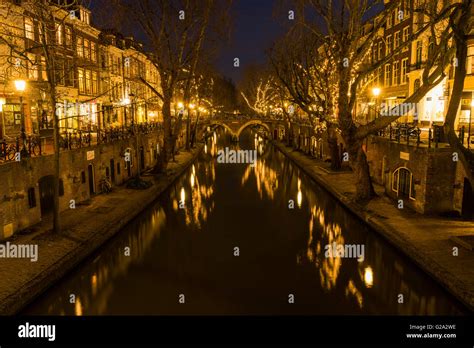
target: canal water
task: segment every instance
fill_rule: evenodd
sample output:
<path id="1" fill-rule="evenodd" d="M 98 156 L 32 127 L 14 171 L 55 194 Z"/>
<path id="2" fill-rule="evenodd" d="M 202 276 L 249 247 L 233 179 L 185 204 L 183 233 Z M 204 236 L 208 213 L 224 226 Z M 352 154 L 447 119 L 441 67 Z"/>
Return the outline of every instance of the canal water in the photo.
<path id="1" fill-rule="evenodd" d="M 232 145 L 228 134 L 222 131 L 210 138 L 201 156 L 174 184 L 158 198 L 155 204 L 145 211 L 96 253 L 27 308 L 23 314 L 47 315 L 229 315 L 252 314 L 275 315 L 298 314 L 358 314 L 439 315 L 464 314 L 467 310 L 430 278 L 351 214 L 272 146 L 256 139 L 252 130 L 244 131 L 238 145 Z M 217 151 L 225 148 L 238 149 L 257 150 L 258 156 L 255 165 L 241 163 L 217 163 Z"/>

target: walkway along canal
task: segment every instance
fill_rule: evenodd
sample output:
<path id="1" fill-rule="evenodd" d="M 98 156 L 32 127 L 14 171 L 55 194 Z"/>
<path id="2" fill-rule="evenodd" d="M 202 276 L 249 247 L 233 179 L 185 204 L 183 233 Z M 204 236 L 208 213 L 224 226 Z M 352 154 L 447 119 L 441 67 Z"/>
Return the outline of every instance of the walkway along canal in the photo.
<path id="1" fill-rule="evenodd" d="M 255 134 L 248 130 L 242 133 L 239 145 L 232 145 L 224 130 L 209 140 L 201 156 L 158 200 L 94 255 L 24 310 L 24 314 L 83 315 L 109 314 L 197 315 L 256 314 L 370 314 L 437 315 L 464 314 L 468 311 L 455 299 L 384 240 L 349 212 L 275 148 L 256 139 Z M 248 150 L 258 149 L 258 158 L 255 165 L 240 163 L 217 163 L 216 151 L 236 146 Z M 357 255 L 338 254 L 338 246 L 352 246 Z M 329 249 L 336 251 L 327 258 Z"/>

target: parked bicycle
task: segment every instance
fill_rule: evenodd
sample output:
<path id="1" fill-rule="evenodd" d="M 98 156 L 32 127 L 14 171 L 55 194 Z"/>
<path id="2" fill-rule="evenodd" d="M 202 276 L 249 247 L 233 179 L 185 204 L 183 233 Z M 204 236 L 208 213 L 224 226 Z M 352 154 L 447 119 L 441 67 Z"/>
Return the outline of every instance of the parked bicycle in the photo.
<path id="1" fill-rule="evenodd" d="M 109 177 L 105 177 L 100 180 L 99 185 L 101 192 L 104 193 L 108 194 L 108 193 L 112 192 L 112 185 L 108 178 Z"/>

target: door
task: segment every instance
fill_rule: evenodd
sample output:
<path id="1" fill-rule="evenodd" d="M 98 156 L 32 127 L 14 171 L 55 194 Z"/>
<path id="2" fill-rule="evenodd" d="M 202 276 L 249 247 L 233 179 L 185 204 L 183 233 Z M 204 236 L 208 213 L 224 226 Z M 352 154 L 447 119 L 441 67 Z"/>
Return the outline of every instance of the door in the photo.
<path id="1" fill-rule="evenodd" d="M 95 194 L 95 181 L 94 172 L 94 168 L 92 164 L 89 164 L 88 167 L 88 171 L 89 187 L 89 191 L 91 196 Z"/>
<path id="2" fill-rule="evenodd" d="M 110 179 L 112 184 L 115 184 L 115 166 L 114 159 L 111 159 L 110 162 Z"/>
<path id="3" fill-rule="evenodd" d="M 140 164 L 141 170 L 144 170 L 145 168 L 145 163 L 144 148 L 142 147 L 140 147 Z"/>
<path id="4" fill-rule="evenodd" d="M 465 178 L 464 181 L 463 199 L 462 204 L 462 217 L 470 220 L 474 218 L 474 195 L 473 191 L 472 186 L 467 178 Z"/>
<path id="5" fill-rule="evenodd" d="M 53 212 L 54 204 L 54 184 L 55 180 L 53 174 L 48 176 L 42 177 L 39 181 L 40 207 L 41 205 L 41 216 L 44 217 L 51 214 Z"/>
<path id="6" fill-rule="evenodd" d="M 411 172 L 405 168 L 401 168 L 399 171 L 399 186 L 398 188 L 399 192 L 399 196 L 403 197 L 408 198 L 410 194 L 411 176 Z"/>

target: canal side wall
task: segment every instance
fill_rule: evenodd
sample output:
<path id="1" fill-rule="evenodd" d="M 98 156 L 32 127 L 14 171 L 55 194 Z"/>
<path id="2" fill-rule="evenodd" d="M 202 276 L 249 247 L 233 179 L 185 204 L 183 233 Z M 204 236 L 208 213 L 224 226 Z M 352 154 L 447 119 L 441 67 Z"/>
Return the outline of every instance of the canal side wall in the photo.
<path id="1" fill-rule="evenodd" d="M 181 151 L 176 157 L 176 162 L 170 162 L 167 175 L 143 177 L 147 180 L 152 181 L 153 185 L 145 190 L 134 190 L 123 187 L 116 187 L 109 195 L 99 195 L 93 198 L 89 205 L 80 206 L 73 212 L 66 210 L 61 214 L 62 228 L 62 235 L 56 235 L 50 231 L 50 223 L 41 223 L 36 226 L 37 231 L 31 235 L 18 235 L 10 241 L 15 244 L 38 244 L 39 255 L 37 263 L 26 259 L 1 259 L 0 276 L 0 315 L 12 315 L 17 313 L 82 262 L 150 205 L 193 163 L 203 148 L 203 144 L 199 144 L 190 152 Z"/>
<path id="2" fill-rule="evenodd" d="M 71 204 L 78 204 L 91 199 L 90 184 L 93 189 L 92 195 L 100 191 L 99 184 L 100 180 L 113 172 L 115 177 L 112 185 L 119 185 L 127 180 L 137 172 L 136 143 L 136 137 L 99 145 L 61 152 L 60 157 L 60 180 L 62 188 L 59 201 L 61 212 L 71 208 Z M 54 155 L 45 155 L 7 163 L 0 165 L 0 229 L 0 241 L 7 239 L 17 232 L 28 228 L 40 222 L 42 218 L 42 206 L 48 199 L 41 199 L 53 190 L 51 185 L 41 185 L 42 181 L 54 174 Z M 157 145 L 159 141 L 159 133 L 156 131 L 149 134 L 143 134 L 139 136 L 139 146 L 143 148 L 144 169 L 151 167 L 157 162 Z M 129 173 L 124 155 L 126 149 L 130 149 L 131 165 Z"/>
<path id="3" fill-rule="evenodd" d="M 403 254 L 410 259 L 444 288 L 474 312 L 474 275 L 470 268 L 466 269 L 467 265 L 472 265 L 474 261 L 474 256 L 471 251 L 459 249 L 459 256 L 453 256 L 452 252 L 454 244 L 449 241 L 449 232 L 458 227 L 452 220 L 436 220 L 418 215 L 408 217 L 399 213 L 394 205 L 380 197 L 365 207 L 358 204 L 351 198 L 350 188 L 354 188 L 354 183 L 349 177 L 353 174 L 332 174 L 319 167 L 316 160 L 299 151 L 278 142 L 273 142 L 274 146 L 296 164 L 303 171 L 361 220 L 378 233 Z M 457 229 L 457 233 L 474 233 L 472 224 L 467 223 L 465 229 Z"/>
<path id="4" fill-rule="evenodd" d="M 376 183 L 384 186 L 386 195 L 395 200 L 402 199 L 405 205 L 422 214 L 436 214 L 449 213 L 456 210 L 460 214 L 459 195 L 455 196 L 456 180 L 456 173 L 459 162 L 453 161 L 453 151 L 449 148 L 437 148 L 419 147 L 398 143 L 385 138 L 372 136 L 367 141 L 367 155 L 371 176 Z M 408 197 L 404 197 L 399 193 L 397 185 L 399 177 L 397 174 L 399 169 L 407 169 L 411 175 L 413 194 Z"/>

